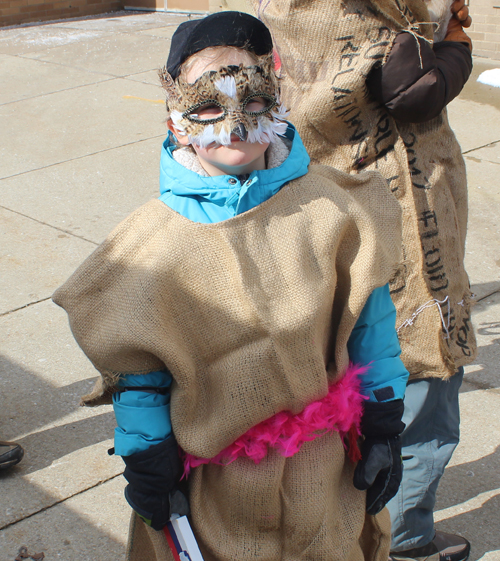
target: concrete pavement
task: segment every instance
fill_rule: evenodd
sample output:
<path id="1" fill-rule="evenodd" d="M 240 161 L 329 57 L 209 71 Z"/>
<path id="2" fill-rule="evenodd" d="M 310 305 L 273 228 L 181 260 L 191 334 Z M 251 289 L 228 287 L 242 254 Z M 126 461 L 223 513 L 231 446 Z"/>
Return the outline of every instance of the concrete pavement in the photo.
<path id="1" fill-rule="evenodd" d="M 127 14 L 0 30 L 0 399 L 0 439 L 16 440 L 27 450 L 20 465 L 0 475 L 0 561 L 13 561 L 23 544 L 31 554 L 43 552 L 47 561 L 100 561 L 124 558 L 129 511 L 123 497 L 122 461 L 105 453 L 112 444 L 114 421 L 111 408 L 79 408 L 79 397 L 91 387 L 95 372 L 72 339 L 65 313 L 50 302 L 50 296 L 119 221 L 144 202 L 156 196 L 160 145 L 165 132 L 163 97 L 155 72 L 165 62 L 173 30 L 188 17 L 161 13 Z M 461 143 L 467 163 L 470 189 L 470 224 L 466 260 L 478 302 L 473 316 L 480 347 L 478 360 L 468 369 L 462 393 L 462 440 L 441 484 L 436 516 L 439 528 L 464 534 L 473 542 L 472 561 L 500 561 L 500 527 L 498 515 L 500 504 L 500 392 L 499 388 L 500 330 L 500 90 L 474 82 L 478 73 L 499 63 L 476 58 L 473 78 L 449 109 L 450 119 Z"/>

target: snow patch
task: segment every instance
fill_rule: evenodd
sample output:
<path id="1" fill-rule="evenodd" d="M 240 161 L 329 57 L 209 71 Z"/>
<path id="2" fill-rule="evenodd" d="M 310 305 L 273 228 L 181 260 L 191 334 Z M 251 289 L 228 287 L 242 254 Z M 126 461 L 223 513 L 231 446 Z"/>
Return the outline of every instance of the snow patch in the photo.
<path id="1" fill-rule="evenodd" d="M 494 69 L 486 70 L 478 77 L 477 81 L 484 84 L 496 87 L 500 87 L 500 68 L 496 68 Z"/>

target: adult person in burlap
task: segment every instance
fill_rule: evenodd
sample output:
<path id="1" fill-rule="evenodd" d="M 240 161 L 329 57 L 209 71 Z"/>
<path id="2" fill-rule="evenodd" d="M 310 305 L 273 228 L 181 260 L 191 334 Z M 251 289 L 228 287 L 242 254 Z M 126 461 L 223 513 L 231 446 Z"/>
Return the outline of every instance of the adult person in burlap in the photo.
<path id="1" fill-rule="evenodd" d="M 437 485 L 459 439 L 458 391 L 463 378 L 463 366 L 475 359 L 476 347 L 470 319 L 471 295 L 463 262 L 467 224 L 467 196 L 465 167 L 460 148 L 448 123 L 445 106 L 461 90 L 471 71 L 471 43 L 461 26 L 471 24 L 463 2 L 455 3 L 444 41 L 433 43 L 433 29 L 425 3 L 421 0 L 311 0 L 303 3 L 292 0 L 253 0 L 254 11 L 270 28 L 281 63 L 284 101 L 291 110 L 290 120 L 295 124 L 313 160 L 354 174 L 366 170 L 378 170 L 386 178 L 389 189 L 403 210 L 403 241 L 404 265 L 390 287 L 398 315 L 397 325 L 403 360 L 411 375 L 405 398 L 405 431 L 402 436 L 404 468 L 403 481 L 397 496 L 389 504 L 393 527 L 392 558 L 462 561 L 468 558 L 470 546 L 466 539 L 434 530 L 433 515 Z"/>
<path id="2" fill-rule="evenodd" d="M 400 262 L 400 207 L 377 172 L 355 177 L 322 165 L 308 169 L 309 159 L 298 134 L 286 120 L 273 67 L 272 38 L 263 23 L 248 14 L 225 12 L 181 24 L 172 37 L 170 55 L 160 77 L 167 94 L 169 134 L 161 150 L 160 198 L 143 206 L 126 219 L 55 294 L 53 300 L 67 311 L 75 338 L 103 376 L 85 403 L 100 403 L 111 395 L 118 425 L 114 450 L 125 460 L 126 498 L 134 510 L 127 558 L 131 561 L 172 559 L 163 530 L 172 513 L 186 513 L 188 508 L 179 479 L 182 473 L 179 445 L 188 479 L 191 525 L 206 561 L 303 560 L 318 561 L 387 561 L 390 543 L 389 517 L 383 506 L 396 492 L 402 472 L 399 437 L 408 372 L 402 363 L 395 325 L 396 312 L 387 285 Z M 365 436 L 359 460 L 358 435 Z"/>

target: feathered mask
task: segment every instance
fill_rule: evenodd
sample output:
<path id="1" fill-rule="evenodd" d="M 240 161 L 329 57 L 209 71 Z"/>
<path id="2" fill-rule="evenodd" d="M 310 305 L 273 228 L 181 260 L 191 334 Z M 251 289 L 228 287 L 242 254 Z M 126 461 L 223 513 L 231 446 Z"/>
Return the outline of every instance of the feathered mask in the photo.
<path id="1" fill-rule="evenodd" d="M 235 133 L 241 140 L 253 143 L 269 143 L 279 135 L 284 135 L 287 128 L 286 120 L 288 113 L 279 101 L 278 81 L 273 69 L 272 56 L 266 56 L 254 66 L 233 65 L 221 68 L 217 71 L 206 71 L 194 83 L 189 84 L 180 75 L 175 82 L 164 67 L 159 74 L 162 85 L 167 93 L 167 105 L 174 127 L 182 134 L 188 136 L 190 142 L 204 148 L 215 142 L 222 145 L 231 145 L 231 135 Z"/>

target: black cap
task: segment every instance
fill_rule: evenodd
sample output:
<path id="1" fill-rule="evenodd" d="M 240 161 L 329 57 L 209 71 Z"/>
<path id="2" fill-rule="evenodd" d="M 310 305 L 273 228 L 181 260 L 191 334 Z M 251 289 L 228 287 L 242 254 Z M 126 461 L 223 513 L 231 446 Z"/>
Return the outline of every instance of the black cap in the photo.
<path id="1" fill-rule="evenodd" d="M 273 49 L 271 34 L 265 25 L 255 17 L 245 13 L 234 11 L 225 11 L 212 14 L 200 20 L 190 20 L 179 25 L 172 38 L 170 51 L 167 62 L 167 70 L 174 80 L 178 77 L 182 63 L 190 56 L 208 47 L 223 46 L 231 46 L 243 48 L 260 56 L 270 53 Z"/>

